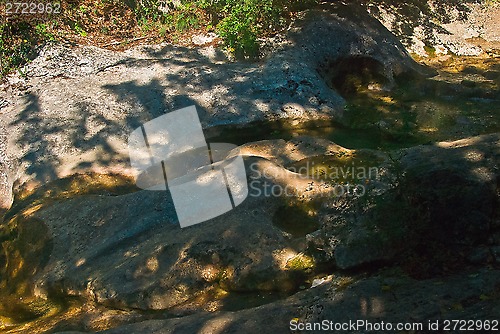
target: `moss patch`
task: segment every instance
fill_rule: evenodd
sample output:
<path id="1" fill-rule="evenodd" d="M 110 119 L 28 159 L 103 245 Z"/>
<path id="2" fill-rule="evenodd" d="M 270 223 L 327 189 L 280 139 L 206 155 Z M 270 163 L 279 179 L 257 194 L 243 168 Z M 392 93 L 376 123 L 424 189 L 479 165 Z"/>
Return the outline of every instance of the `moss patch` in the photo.
<path id="1" fill-rule="evenodd" d="M 302 237 L 309 233 L 316 231 L 319 227 L 319 223 L 316 215 L 316 211 L 313 206 L 305 203 L 290 203 L 279 207 L 273 218 L 273 224 L 282 230 L 290 234 L 294 237 Z"/>
<path id="2" fill-rule="evenodd" d="M 302 271 L 309 272 L 313 270 L 314 269 L 316 265 L 314 259 L 311 257 L 301 253 L 288 260 L 286 264 L 286 268 L 290 270 Z"/>

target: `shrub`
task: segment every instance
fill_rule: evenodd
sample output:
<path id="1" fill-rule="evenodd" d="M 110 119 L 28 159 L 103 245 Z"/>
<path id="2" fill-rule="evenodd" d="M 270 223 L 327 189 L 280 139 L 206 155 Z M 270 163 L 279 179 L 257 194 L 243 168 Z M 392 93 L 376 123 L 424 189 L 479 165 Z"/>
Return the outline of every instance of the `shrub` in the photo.
<path id="1" fill-rule="evenodd" d="M 34 48 L 40 39 L 49 40 L 53 39 L 53 36 L 47 32 L 47 25 L 42 23 L 19 21 L 13 21 L 0 24 L 0 77 L 1 77 L 18 68 L 29 60 L 33 55 Z"/>
<path id="2" fill-rule="evenodd" d="M 26 63 L 29 59 L 36 45 L 60 37 L 67 39 L 69 31 L 79 41 L 83 38 L 100 39 L 99 34 L 125 39 L 146 33 L 153 37 L 158 36 L 174 40 L 187 30 L 203 28 L 207 30 L 215 29 L 221 37 L 227 49 L 238 58 L 252 58 L 257 56 L 259 52 L 258 38 L 281 30 L 290 22 L 295 12 L 315 4 L 317 0 L 191 0 L 177 1 L 176 7 L 170 6 L 168 12 L 165 12 L 165 1 L 170 4 L 170 0 L 69 0 L 61 3 L 61 14 L 40 17 L 22 16 L 10 17 L 0 23 L 0 77 Z M 4 5 L 0 3 L 0 11 L 5 10 Z"/>
<path id="3" fill-rule="evenodd" d="M 258 52 L 258 37 L 266 34 L 273 33 L 285 27 L 289 22 L 294 11 L 301 10 L 315 4 L 317 0 L 309 0 L 303 1 L 291 0 L 198 0 L 196 5 L 205 10 L 224 42 L 227 48 L 239 58 L 249 58 L 257 56 Z"/>

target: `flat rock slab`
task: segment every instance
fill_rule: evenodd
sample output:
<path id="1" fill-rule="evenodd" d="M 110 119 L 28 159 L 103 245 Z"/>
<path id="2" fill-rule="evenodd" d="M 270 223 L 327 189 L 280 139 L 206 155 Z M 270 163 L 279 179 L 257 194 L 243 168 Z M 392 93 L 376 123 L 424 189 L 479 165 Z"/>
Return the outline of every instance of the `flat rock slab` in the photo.
<path id="1" fill-rule="evenodd" d="M 229 213 L 210 221 L 187 228 L 181 229 L 176 221 L 174 208 L 164 192 L 141 192 L 115 197 L 81 197 L 42 209 L 33 216 L 42 220 L 49 228 L 53 246 L 49 261 L 35 280 L 34 292 L 39 295 L 79 295 L 90 301 L 109 306 L 145 309 L 168 309 L 187 301 L 204 292 L 216 283 L 237 291 L 271 290 L 280 288 L 279 276 L 284 267 L 279 260 L 287 250 L 287 243 L 283 233 L 273 226 L 271 221 L 277 202 L 273 205 L 271 199 L 261 200 L 251 199 Z M 286 275 L 282 275 L 284 290 L 295 287 L 286 285 Z"/>
<path id="2" fill-rule="evenodd" d="M 292 199 L 265 194 L 251 186 L 247 199 L 232 211 L 210 220 L 187 228 L 180 229 L 169 191 L 139 191 L 119 196 L 87 195 L 56 201 L 48 199 L 22 208 L 16 207 L 18 214 L 12 218 L 22 232 L 31 224 L 40 224 L 47 227 L 44 238 L 51 241 L 48 259 L 42 266 L 33 269 L 37 274 L 29 281 L 35 295 L 43 297 L 78 295 L 89 301 L 108 306 L 150 310 L 174 308 L 217 286 L 230 291 L 292 291 L 302 284 L 303 268 L 290 270 L 286 267 L 289 260 L 305 250 L 305 242 L 291 242 L 290 236 L 275 226 L 273 220 L 277 210 Z M 244 158 L 249 180 L 257 180 L 259 188 L 265 181 L 279 186 L 292 188 L 297 199 L 308 200 L 322 191 L 319 186 L 312 189 L 309 179 L 287 170 L 277 163 L 288 154 L 289 161 L 323 154 L 327 150 L 346 150 L 328 141 L 302 137 L 290 142 L 276 140 L 247 145 L 254 150 Z M 276 152 L 283 146 L 291 148 L 270 160 L 267 151 Z M 20 239 L 26 239 L 20 231 Z"/>

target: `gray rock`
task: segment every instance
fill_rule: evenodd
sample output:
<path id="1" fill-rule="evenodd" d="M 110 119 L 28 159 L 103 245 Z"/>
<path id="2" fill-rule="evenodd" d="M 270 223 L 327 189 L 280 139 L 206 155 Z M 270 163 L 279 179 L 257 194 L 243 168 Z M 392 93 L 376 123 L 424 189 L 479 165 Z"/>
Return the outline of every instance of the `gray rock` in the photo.
<path id="1" fill-rule="evenodd" d="M 355 243 L 340 244 L 335 249 L 335 264 L 341 269 L 350 269 L 358 267 L 364 264 L 369 264 L 378 262 L 389 261 L 393 259 L 395 255 L 395 251 L 390 248 L 387 241 L 378 240 L 378 235 L 374 235 L 369 238 L 365 238 L 363 239 L 358 237 L 360 240 Z M 359 231 L 355 232 L 359 234 Z"/>
<path id="2" fill-rule="evenodd" d="M 120 196 L 84 195 L 59 201 L 31 199 L 24 208 L 21 203 L 12 209 L 10 228 L 22 231 L 5 242 L 6 247 L 23 249 L 32 247 L 22 243 L 31 239 L 29 230 L 15 226 L 21 217 L 26 216 L 47 228 L 37 239 L 45 242 L 51 250 L 45 255 L 51 257 L 41 265 L 34 258 L 43 257 L 37 253 L 24 255 L 24 270 L 38 273 L 27 277 L 28 284 L 36 297 L 51 298 L 57 296 L 77 295 L 87 301 L 110 307 L 122 307 L 146 310 L 174 308 L 217 287 L 229 291 L 293 291 L 303 284 L 306 268 L 286 268 L 287 261 L 305 250 L 305 245 L 292 244 L 284 232 L 275 227 L 272 220 L 278 208 L 284 205 L 283 198 L 253 192 L 252 187 L 245 202 L 230 212 L 203 223 L 183 229 L 179 227 L 173 204 L 169 192 L 140 191 Z M 304 143 L 308 144 L 296 159 L 320 154 L 326 150 L 340 150 L 339 146 L 327 141 L 301 137 L 300 142 L 268 141 L 245 146 L 241 150 L 246 157 L 248 176 L 253 182 L 262 179 L 270 184 L 295 186 L 299 196 L 308 182 L 277 164 L 287 152 L 294 159 L 292 147 L 300 149 Z M 7 261 L 5 272 L 16 271 L 17 259 Z M 269 152 L 280 152 L 281 156 L 269 157 Z M 15 251 L 5 256 L 15 256 Z M 259 155 L 275 160 L 262 159 Z M 290 150 L 279 150 L 284 147 Z"/>
<path id="3" fill-rule="evenodd" d="M 358 267 L 364 264 L 399 260 L 405 262 L 405 254 L 423 253 L 434 260 L 445 261 L 450 256 L 468 252 L 471 246 L 486 245 L 497 230 L 495 226 L 497 210 L 498 196 L 496 191 L 498 175 L 496 167 L 500 161 L 500 134 L 492 134 L 451 142 L 444 142 L 405 149 L 391 154 L 402 158 L 394 165 L 388 167 L 389 173 L 380 180 L 371 183 L 373 188 L 368 187 L 365 196 L 326 199 L 320 215 L 321 230 L 309 235 L 307 239 L 311 249 L 322 249 L 315 257 L 320 262 L 334 262 L 339 268 L 346 269 Z M 477 263 L 486 261 L 489 255 L 482 251 L 467 255 L 465 260 Z M 434 270 L 447 264 L 436 262 Z"/>
<path id="4" fill-rule="evenodd" d="M 88 171 L 130 173 L 127 150 L 127 139 L 130 132 L 145 122 L 171 111 L 194 104 L 198 107 L 200 118 L 205 128 L 223 124 L 244 125 L 254 121 L 300 122 L 314 120 L 342 120 L 345 101 L 340 95 L 329 87 L 328 77 L 333 65 L 339 58 L 372 59 L 380 68 L 378 74 L 391 83 L 394 76 L 406 73 L 426 73 L 425 69 L 415 63 L 398 40 L 376 20 L 359 8 L 340 5 L 326 5 L 319 9 L 310 11 L 297 20 L 284 39 L 266 59 L 258 63 L 231 63 L 221 51 L 212 47 L 192 49 L 168 45 L 142 46 L 123 52 L 113 52 L 93 47 L 68 48 L 62 45 L 47 44 L 41 49 L 38 57 L 24 68 L 28 79 L 18 78 L 24 90 L 20 91 L 13 86 L 0 93 L 0 100 L 9 102 L 2 110 L 2 124 L 0 136 L 8 135 L 9 139 L 0 156 L 6 156 L 16 165 L 20 166 L 7 182 L 29 188 L 76 173 Z M 9 205 L 11 196 L 7 189 L 2 189 L 2 198 L 8 198 L 4 205 Z"/>
<path id="5" fill-rule="evenodd" d="M 283 300 L 257 307 L 233 312 L 224 312 L 197 314 L 178 318 L 145 321 L 122 326 L 102 332 L 111 334 L 118 333 L 211 333 L 222 331 L 228 333 L 288 333 L 292 330 L 291 321 L 309 323 L 326 321 L 330 324 L 349 323 L 349 321 L 364 320 L 371 323 L 421 323 L 424 329 L 429 322 L 441 319 L 496 319 L 498 310 L 498 298 L 495 293 L 495 286 L 500 278 L 498 270 L 482 270 L 477 272 L 468 272 L 448 278 L 445 282 L 439 279 L 418 281 L 407 278 L 381 275 L 342 285 L 334 280 L 311 289 L 305 290 Z M 353 329 L 349 328 L 343 332 L 350 333 L 368 332 L 366 327 Z M 480 296 L 491 298 L 484 300 Z M 314 334 L 320 330 L 313 330 Z M 330 331 L 335 332 L 335 327 Z"/>
<path id="6" fill-rule="evenodd" d="M 483 264 L 487 263 L 491 255 L 490 249 L 486 247 L 478 247 L 471 251 L 467 258 L 468 261 L 473 264 Z"/>
<path id="7" fill-rule="evenodd" d="M 284 290 L 295 289 L 294 283 L 276 263 L 280 250 L 286 249 L 286 242 L 281 231 L 273 227 L 271 219 L 275 205 L 270 198 L 260 199 L 250 198 L 243 204 L 227 214 L 201 224 L 183 229 L 178 226 L 173 206 L 164 192 L 142 191 L 116 197 L 80 197 L 44 208 L 33 215 L 46 223 L 50 230 L 53 247 L 50 260 L 34 281 L 34 289 L 39 296 L 78 295 L 103 305 L 143 309 L 167 309 L 189 300 L 217 284 L 231 291 Z"/>
<path id="8" fill-rule="evenodd" d="M 500 263 L 500 246 L 496 246 L 491 248 L 491 252 L 494 258 L 497 263 Z"/>
<path id="9" fill-rule="evenodd" d="M 410 10 L 396 5 L 383 3 L 383 5 L 371 4 L 367 8 L 369 13 L 380 20 L 388 29 L 400 37 L 405 46 L 412 52 L 424 57 L 450 53 L 460 56 L 477 56 L 484 53 L 497 54 L 500 47 L 499 23 L 500 13 L 500 5 L 495 2 L 480 2 L 458 3 L 431 1 L 422 1 Z M 420 14 L 428 18 L 422 21 Z M 427 53 L 431 50 L 431 55 Z"/>

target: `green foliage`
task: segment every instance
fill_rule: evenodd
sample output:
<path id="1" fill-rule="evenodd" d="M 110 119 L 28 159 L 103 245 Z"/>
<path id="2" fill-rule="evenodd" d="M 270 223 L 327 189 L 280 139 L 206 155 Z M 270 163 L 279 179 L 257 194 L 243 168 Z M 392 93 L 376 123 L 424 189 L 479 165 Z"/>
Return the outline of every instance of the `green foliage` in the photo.
<path id="1" fill-rule="evenodd" d="M 54 35 L 47 30 L 48 28 L 48 24 L 44 23 L 40 23 L 35 26 L 35 33 L 36 35 L 41 37 L 42 39 L 51 41 L 55 40 L 55 39 Z"/>
<path id="2" fill-rule="evenodd" d="M 255 16 L 251 7 L 248 7 L 243 4 L 238 4 L 232 8 L 228 16 L 221 20 L 217 27 L 219 33 L 229 50 L 234 53 L 236 57 L 253 57 L 257 55 L 258 51 L 257 34 L 258 36 L 258 28 L 255 23 Z"/>
<path id="3" fill-rule="evenodd" d="M 66 38 L 68 28 L 81 38 L 90 37 L 96 34 L 113 34 L 125 37 L 133 37 L 136 27 L 140 27 L 139 31 L 175 40 L 182 36 L 187 30 L 193 29 L 216 30 L 221 37 L 226 48 L 238 58 L 252 58 L 258 56 L 259 52 L 258 38 L 281 30 L 290 22 L 295 12 L 311 6 L 318 0 L 181 0 L 181 5 L 164 12 L 160 8 L 161 0 L 74 0 L 63 4 L 61 14 L 44 17 L 32 17 L 22 16 L 0 23 L 0 77 L 21 66 L 28 61 L 36 45 L 61 37 Z M 99 23 L 104 15 L 108 24 L 102 27 Z"/>
<path id="4" fill-rule="evenodd" d="M 87 36 L 87 32 L 82 28 L 78 22 L 75 22 L 73 26 L 74 31 L 80 35 L 80 36 L 85 37 Z"/>
<path id="5" fill-rule="evenodd" d="M 209 16 L 213 24 L 224 41 L 227 48 L 239 58 L 251 58 L 258 55 L 258 37 L 266 34 L 275 32 L 285 27 L 291 17 L 292 12 L 303 9 L 316 3 L 316 0 L 298 1 L 294 0 L 198 0 L 197 5 L 204 10 Z"/>
<path id="6" fill-rule="evenodd" d="M 53 39 L 53 36 L 47 32 L 47 25 L 43 24 L 34 25 L 27 22 L 22 21 L 20 22 L 4 23 L 0 24 L 0 78 L 13 70 L 17 69 L 29 60 L 32 55 L 34 47 L 40 39 L 48 40 Z"/>
<path id="7" fill-rule="evenodd" d="M 165 15 L 164 20 L 168 27 L 172 30 L 179 32 L 183 32 L 192 28 L 196 29 L 200 27 L 200 24 L 202 20 L 202 16 L 200 12 L 196 6 L 192 3 L 188 3 L 183 5 L 176 10 L 171 13 Z"/>
<path id="8" fill-rule="evenodd" d="M 160 0 L 138 0 L 135 9 L 135 13 L 137 17 L 138 21 L 150 19 L 151 20 L 156 21 L 162 16 L 162 12 L 159 9 Z"/>

